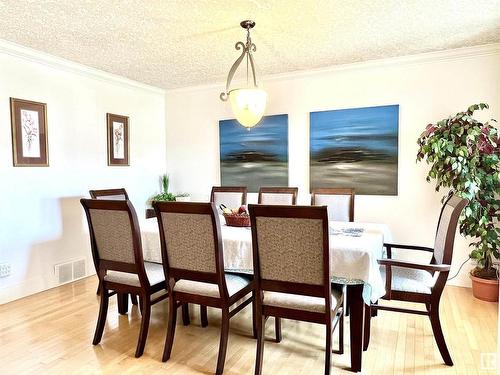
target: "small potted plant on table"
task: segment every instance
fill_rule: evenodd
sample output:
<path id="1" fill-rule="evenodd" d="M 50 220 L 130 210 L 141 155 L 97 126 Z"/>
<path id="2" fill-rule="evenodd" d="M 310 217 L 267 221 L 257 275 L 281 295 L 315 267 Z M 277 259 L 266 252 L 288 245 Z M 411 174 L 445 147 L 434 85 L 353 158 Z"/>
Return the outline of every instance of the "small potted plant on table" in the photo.
<path id="1" fill-rule="evenodd" d="M 431 167 L 426 180 L 436 179 L 436 192 L 442 187 L 453 189 L 455 193 L 470 201 L 460 219 L 460 234 L 474 238 L 471 244 L 472 250 L 469 257 L 476 262 L 476 267 L 469 273 L 472 280 L 473 294 L 476 298 L 489 301 L 498 301 L 498 284 L 497 269 L 493 261 L 500 258 L 500 229 L 498 224 L 500 215 L 500 201 L 498 195 L 500 191 L 500 141 L 498 129 L 493 124 L 495 120 L 482 123 L 473 118 L 474 111 L 489 108 L 487 104 L 482 103 L 470 106 L 467 110 L 433 124 L 429 124 L 417 141 L 419 146 L 417 161 L 425 160 Z"/>
<path id="2" fill-rule="evenodd" d="M 189 201 L 190 197 L 188 193 L 176 194 L 169 192 L 169 185 L 170 179 L 168 173 L 160 176 L 161 193 L 155 195 L 149 199 L 150 205 L 154 201 L 162 201 L 166 202 L 175 201 Z M 157 217 L 153 208 L 146 208 L 146 218 L 150 218 Z"/>

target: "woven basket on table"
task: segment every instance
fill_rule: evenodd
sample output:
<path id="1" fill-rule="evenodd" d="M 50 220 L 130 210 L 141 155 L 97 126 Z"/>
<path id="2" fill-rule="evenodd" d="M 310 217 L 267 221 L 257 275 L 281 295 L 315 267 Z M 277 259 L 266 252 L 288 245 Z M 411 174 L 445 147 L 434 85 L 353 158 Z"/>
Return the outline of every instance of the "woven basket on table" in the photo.
<path id="1" fill-rule="evenodd" d="M 227 226 L 242 227 L 250 227 L 251 225 L 250 220 L 250 216 L 247 214 L 244 215 L 240 214 L 236 214 L 232 213 L 234 214 L 223 214 Z"/>

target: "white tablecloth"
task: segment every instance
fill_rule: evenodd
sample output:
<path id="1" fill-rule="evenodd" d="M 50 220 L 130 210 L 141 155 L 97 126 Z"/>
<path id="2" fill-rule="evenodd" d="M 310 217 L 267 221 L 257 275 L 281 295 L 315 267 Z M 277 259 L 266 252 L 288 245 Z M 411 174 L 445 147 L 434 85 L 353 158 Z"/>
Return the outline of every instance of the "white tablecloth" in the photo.
<path id="1" fill-rule="evenodd" d="M 383 224 L 340 222 L 330 221 L 330 228 L 331 270 L 334 282 L 345 284 L 365 283 L 363 296 L 366 302 L 377 300 L 385 294 L 385 287 L 377 260 L 383 256 L 383 243 L 392 241 L 391 235 L 387 226 Z M 223 242 L 224 265 L 226 270 L 247 273 L 252 273 L 253 267 L 251 235 L 250 228 L 227 227 L 223 218 L 221 216 L 221 234 Z M 145 261 L 161 262 L 161 250 L 160 246 L 157 221 L 153 219 L 141 222 L 142 243 Z"/>

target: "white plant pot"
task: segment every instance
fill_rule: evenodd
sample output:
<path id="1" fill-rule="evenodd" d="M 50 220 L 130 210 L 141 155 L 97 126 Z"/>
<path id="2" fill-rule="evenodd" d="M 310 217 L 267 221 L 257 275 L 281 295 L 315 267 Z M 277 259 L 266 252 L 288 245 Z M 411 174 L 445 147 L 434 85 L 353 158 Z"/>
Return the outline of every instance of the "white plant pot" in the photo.
<path id="1" fill-rule="evenodd" d="M 189 202 L 191 201 L 191 197 L 189 196 L 186 196 L 182 197 L 176 197 L 176 201 L 181 202 Z"/>

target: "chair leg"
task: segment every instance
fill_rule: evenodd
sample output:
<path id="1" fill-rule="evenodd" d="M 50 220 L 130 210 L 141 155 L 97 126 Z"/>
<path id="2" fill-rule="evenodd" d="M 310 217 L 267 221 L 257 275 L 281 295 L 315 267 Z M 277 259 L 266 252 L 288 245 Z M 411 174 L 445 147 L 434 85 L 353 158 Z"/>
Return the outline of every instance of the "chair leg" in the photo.
<path id="1" fill-rule="evenodd" d="M 351 302 L 349 297 L 348 288 L 345 289 L 344 300 L 344 308 L 345 316 L 349 316 L 350 310 L 350 308 Z"/>
<path id="2" fill-rule="evenodd" d="M 439 310 L 439 304 L 431 305 L 430 308 L 429 315 L 434 336 L 439 349 L 441 355 L 446 365 L 453 366 L 453 362 L 447 347 L 440 323 Z"/>
<path id="3" fill-rule="evenodd" d="M 203 327 L 207 327 L 208 325 L 208 319 L 207 310 L 207 306 L 200 305 L 200 309 L 201 325 Z"/>
<path id="4" fill-rule="evenodd" d="M 148 295 L 144 295 L 140 297 L 143 301 L 143 310 L 141 320 L 141 324 L 138 342 L 135 354 L 135 358 L 141 357 L 143 353 L 148 333 L 150 317 L 151 309 L 151 297 Z"/>
<path id="5" fill-rule="evenodd" d="M 131 294 L 130 297 L 131 297 L 131 301 L 133 305 L 138 305 L 138 299 L 136 294 Z"/>
<path id="6" fill-rule="evenodd" d="M 371 309 L 371 315 L 372 317 L 376 317 L 378 314 L 378 309 L 374 308 L 375 309 Z M 378 305 L 378 300 L 373 303 L 374 305 Z"/>
<path id="7" fill-rule="evenodd" d="M 326 327 L 326 339 L 325 360 L 325 375 L 330 375 L 331 363 L 332 341 L 332 329 L 331 322 L 329 325 L 327 322 Z"/>
<path id="8" fill-rule="evenodd" d="M 218 357 L 216 375 L 222 375 L 224 367 L 227 349 L 227 345 L 229 332 L 229 308 L 222 308 L 222 317 L 221 328 L 220 341 Z"/>
<path id="9" fill-rule="evenodd" d="M 279 343 L 280 342 L 282 341 L 282 335 L 281 322 L 281 318 L 277 317 L 275 317 L 275 342 Z"/>
<path id="10" fill-rule="evenodd" d="M 169 359 L 171 354 L 175 332 L 177 314 L 176 301 L 169 295 L 169 310 L 168 323 L 167 332 L 162 361 L 165 362 Z"/>
<path id="11" fill-rule="evenodd" d="M 363 350 L 366 351 L 368 348 L 370 340 L 371 330 L 371 326 L 372 310 L 370 306 L 365 304 L 364 326 Z"/>
<path id="12" fill-rule="evenodd" d="M 118 312 L 122 315 L 127 314 L 128 310 L 128 293 L 117 293 L 116 296 L 117 296 Z"/>
<path id="13" fill-rule="evenodd" d="M 257 322 L 256 303 L 256 295 L 254 290 L 252 293 L 252 318 L 253 334 L 253 338 L 256 339 L 257 337 Z"/>
<path id="14" fill-rule="evenodd" d="M 93 345 L 98 345 L 101 340 L 106 320 L 107 312 L 108 308 L 109 300 L 108 290 L 105 289 L 100 286 L 100 305 L 98 318 L 95 332 L 93 340 Z"/>
<path id="15" fill-rule="evenodd" d="M 257 307 L 256 312 L 257 313 L 256 318 L 257 328 L 256 326 L 257 340 L 256 362 L 255 365 L 255 375 L 261 375 L 262 373 L 263 356 L 264 344 L 264 330 L 266 318 L 262 314 Z"/>
<path id="16" fill-rule="evenodd" d="M 339 332 L 339 348 L 337 351 L 333 350 L 333 353 L 342 355 L 344 352 L 344 312 L 342 312 L 338 318 L 339 320 L 337 324 Z"/>
<path id="17" fill-rule="evenodd" d="M 139 309 L 140 312 L 142 316 L 143 313 L 143 308 L 144 308 L 143 304 L 143 300 L 141 299 L 139 299 L 138 301 Z"/>
<path id="18" fill-rule="evenodd" d="M 189 304 L 185 303 L 186 304 L 182 304 L 182 316 L 183 324 L 184 326 L 188 326 L 190 323 L 189 308 Z"/>
<path id="19" fill-rule="evenodd" d="M 342 313 L 340 317 L 339 325 L 339 349 L 338 354 L 343 354 L 344 352 L 344 314 Z"/>

